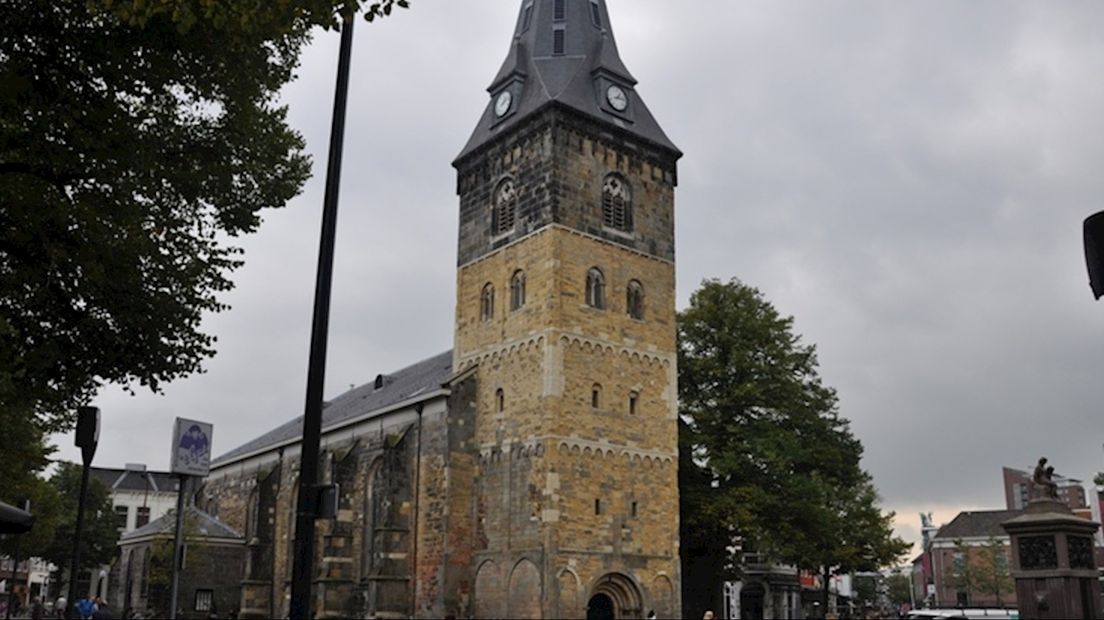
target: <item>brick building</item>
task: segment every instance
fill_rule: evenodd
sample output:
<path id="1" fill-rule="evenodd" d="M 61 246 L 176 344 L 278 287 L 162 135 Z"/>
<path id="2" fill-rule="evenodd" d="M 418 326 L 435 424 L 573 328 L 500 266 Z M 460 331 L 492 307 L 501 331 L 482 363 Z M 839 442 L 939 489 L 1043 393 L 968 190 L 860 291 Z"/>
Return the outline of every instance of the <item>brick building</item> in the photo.
<path id="1" fill-rule="evenodd" d="M 207 619 L 213 614 L 223 617 L 237 610 L 240 603 L 240 586 L 244 557 L 244 541 L 241 534 L 193 506 L 189 506 L 184 513 L 183 559 L 178 582 L 178 618 Z M 128 618 L 130 612 L 140 612 L 147 617 L 166 617 L 171 598 L 169 572 L 171 566 L 176 519 L 174 509 L 160 518 L 123 535 L 118 544 L 120 549 L 119 564 L 122 577 L 109 601 Z"/>
<path id="2" fill-rule="evenodd" d="M 341 488 L 338 517 L 318 528 L 314 607 L 320 617 L 423 617 L 538 618 L 675 616 L 680 608 L 677 467 L 677 385 L 674 294 L 674 192 L 679 151 L 664 134 L 635 89 L 636 82 L 619 57 L 604 0 L 523 0 L 506 60 L 488 89 L 490 102 L 456 161 L 460 216 L 454 348 L 336 397 L 324 410 L 322 471 Z M 244 532 L 248 550 L 241 597 L 242 617 L 280 617 L 287 613 L 301 420 L 294 420 L 218 458 L 200 494 L 204 509 Z"/>
<path id="3" fill-rule="evenodd" d="M 1010 540 L 1000 524 L 1022 513 L 1018 510 L 962 511 L 950 522 L 942 526 L 930 541 L 931 574 L 934 582 L 934 599 L 930 602 L 937 607 L 1015 607 L 1016 602 L 1013 582 L 1011 578 Z"/>

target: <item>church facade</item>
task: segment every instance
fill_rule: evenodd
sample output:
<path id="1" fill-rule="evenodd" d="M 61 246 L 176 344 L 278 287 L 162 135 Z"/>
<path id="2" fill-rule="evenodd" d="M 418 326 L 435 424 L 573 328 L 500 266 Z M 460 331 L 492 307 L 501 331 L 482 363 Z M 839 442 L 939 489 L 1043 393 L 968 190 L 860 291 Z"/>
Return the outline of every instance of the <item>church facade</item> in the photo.
<path id="1" fill-rule="evenodd" d="M 455 162 L 460 213 L 454 348 L 334 398 L 324 409 L 322 472 L 340 487 L 338 516 L 319 523 L 314 590 L 318 617 L 606 618 L 676 617 L 680 611 L 674 241 L 674 190 L 680 153 L 652 117 L 616 49 L 605 0 L 523 0 L 506 61 L 488 88 L 490 102 Z M 217 459 L 201 493 L 201 507 L 246 535 L 247 557 L 242 584 L 241 617 L 280 617 L 287 613 L 301 420 L 294 420 Z"/>

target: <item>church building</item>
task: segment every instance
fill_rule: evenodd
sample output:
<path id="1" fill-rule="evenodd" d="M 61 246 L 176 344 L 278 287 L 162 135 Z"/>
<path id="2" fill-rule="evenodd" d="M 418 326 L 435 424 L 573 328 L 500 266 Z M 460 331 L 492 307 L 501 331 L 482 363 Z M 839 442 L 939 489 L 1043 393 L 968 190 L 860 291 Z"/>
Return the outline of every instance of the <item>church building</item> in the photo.
<path id="1" fill-rule="evenodd" d="M 680 153 L 651 116 L 617 50 L 605 0 L 523 0 L 505 62 L 490 83 L 488 105 L 455 161 L 459 210 L 455 335 L 452 349 L 357 387 L 325 404 L 321 472 L 340 488 L 337 518 L 318 523 L 313 604 L 319 618 L 613 618 L 676 617 L 680 609 L 680 591 L 674 235 L 674 191 Z M 240 618 L 284 617 L 288 610 L 302 418 L 291 421 L 217 458 L 200 494 L 199 506 L 246 536 Z"/>

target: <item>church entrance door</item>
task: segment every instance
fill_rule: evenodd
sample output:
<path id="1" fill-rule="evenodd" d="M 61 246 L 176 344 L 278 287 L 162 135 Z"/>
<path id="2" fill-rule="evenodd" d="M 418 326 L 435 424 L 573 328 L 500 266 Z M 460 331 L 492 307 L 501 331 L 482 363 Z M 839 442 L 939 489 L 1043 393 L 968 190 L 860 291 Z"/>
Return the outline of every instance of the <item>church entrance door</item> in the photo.
<path id="1" fill-rule="evenodd" d="M 626 575 L 618 573 L 610 573 L 598 578 L 593 587 L 587 609 L 587 620 L 595 619 L 643 618 L 643 602 L 640 590 L 634 581 Z"/>
<path id="2" fill-rule="evenodd" d="M 605 594 L 596 594 L 589 600 L 587 608 L 587 620 L 614 620 L 615 617 L 614 612 L 613 602 L 611 598 Z"/>

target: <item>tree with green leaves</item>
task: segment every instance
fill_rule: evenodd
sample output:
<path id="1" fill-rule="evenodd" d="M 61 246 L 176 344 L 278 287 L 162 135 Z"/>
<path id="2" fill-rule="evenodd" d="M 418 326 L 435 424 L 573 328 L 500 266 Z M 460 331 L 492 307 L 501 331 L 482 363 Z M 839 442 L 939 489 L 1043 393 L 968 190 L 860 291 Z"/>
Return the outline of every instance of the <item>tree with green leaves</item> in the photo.
<path id="1" fill-rule="evenodd" d="M 119 536 L 118 524 L 114 513 L 109 489 L 98 480 L 90 479 L 87 491 L 81 541 L 81 554 L 79 570 L 83 571 L 112 562 L 116 554 L 116 546 Z M 35 555 L 67 570 L 69 566 L 75 534 L 81 477 L 81 465 L 62 462 L 48 482 L 58 497 L 56 507 L 51 511 L 57 517 L 53 537 L 38 549 Z"/>
<path id="2" fill-rule="evenodd" d="M 892 574 L 886 579 L 887 593 L 890 603 L 898 608 L 906 604 L 911 604 L 913 595 L 912 592 L 912 585 L 909 577 L 899 574 Z"/>
<path id="3" fill-rule="evenodd" d="M 165 383 L 201 370 L 201 363 L 214 354 L 214 338 L 200 328 L 204 314 L 227 309 L 220 297 L 233 286 L 229 275 L 243 262 L 233 239 L 258 230 L 263 210 L 282 207 L 300 191 L 312 170 L 301 135 L 287 124 L 287 109 L 277 101 L 281 88 L 294 78 L 301 51 L 316 28 L 335 28 L 358 10 L 369 22 L 408 5 L 407 0 L 282 0 L 278 2 L 189 0 L 12 0 L 5 3 L 0 28 L 0 427 L 10 428 L 29 415 L 35 422 L 20 427 L 20 450 L 5 453 L 5 466 L 20 472 L 34 471 L 44 456 L 43 436 L 73 427 L 75 406 L 86 403 L 103 384 L 138 385 L 157 391 Z"/>
<path id="4" fill-rule="evenodd" d="M 970 545 L 960 539 L 954 540 L 954 561 L 946 570 L 945 580 L 958 592 L 966 594 L 966 605 L 975 605 L 979 596 L 991 598 L 997 606 L 1003 606 L 1005 599 L 1014 597 L 1014 585 L 1009 566 L 1009 551 L 1007 545 L 991 535 L 983 545 Z"/>
<path id="5" fill-rule="evenodd" d="M 1094 482 L 1095 486 L 1100 487 L 1104 487 L 1104 472 L 1098 472 L 1094 478 Z"/>
<path id="6" fill-rule="evenodd" d="M 680 490 L 683 506 L 682 539 L 693 541 L 701 535 L 692 528 L 707 527 L 713 553 L 729 556 L 729 548 L 753 548 L 782 562 L 823 575 L 826 610 L 829 576 L 877 569 L 896 560 L 908 546 L 891 532 L 892 513 L 882 513 L 871 477 L 859 466 L 863 448 L 838 410 L 836 392 L 821 381 L 815 347 L 803 344 L 793 329 L 793 317 L 784 317 L 755 289 L 735 280 L 726 283 L 709 279 L 692 295 L 689 307 L 678 315 L 680 412 L 684 421 L 680 446 L 683 452 Z M 730 572 L 739 570 L 733 558 L 722 560 Z M 684 548 L 687 555 L 705 550 L 692 545 Z M 684 574 L 693 589 L 695 574 Z M 697 612 L 689 600 L 685 613 Z"/>

